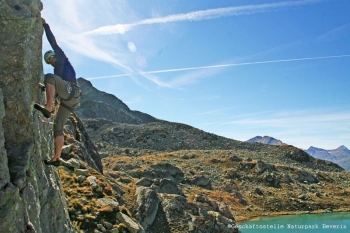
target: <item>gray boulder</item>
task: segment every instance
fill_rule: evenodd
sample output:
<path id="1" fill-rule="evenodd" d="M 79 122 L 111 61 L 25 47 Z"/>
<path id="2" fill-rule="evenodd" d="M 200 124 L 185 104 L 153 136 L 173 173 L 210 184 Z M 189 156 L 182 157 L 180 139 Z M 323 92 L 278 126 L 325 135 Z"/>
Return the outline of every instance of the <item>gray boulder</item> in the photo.
<path id="1" fill-rule="evenodd" d="M 161 173 L 167 174 L 165 175 L 168 177 L 162 177 L 165 178 L 169 178 L 179 183 L 184 179 L 184 173 L 177 167 L 169 163 L 160 163 L 158 164 L 152 165 L 151 168 Z"/>
<path id="2" fill-rule="evenodd" d="M 139 224 L 133 220 L 128 216 L 120 212 L 118 212 L 117 215 L 117 219 L 126 226 L 129 232 L 134 233 L 145 233 L 145 231 L 140 224 Z"/>
<path id="3" fill-rule="evenodd" d="M 310 173 L 306 171 L 303 171 L 303 170 L 299 172 L 298 176 L 298 180 L 299 182 L 308 183 L 317 183 L 318 181 L 318 180 L 315 176 Z"/>
<path id="4" fill-rule="evenodd" d="M 203 176 L 199 176 L 197 177 L 193 180 L 193 184 L 206 189 L 212 189 L 212 185 L 210 180 L 207 177 Z"/>
<path id="5" fill-rule="evenodd" d="M 96 202 L 103 207 L 105 206 L 109 206 L 116 210 L 119 206 L 119 203 L 116 201 L 110 198 L 98 198 Z"/>
<path id="6" fill-rule="evenodd" d="M 218 212 L 212 210 L 219 207 L 218 205 L 205 197 L 206 196 L 200 195 L 196 199 L 200 202 L 188 202 L 186 198 L 182 196 L 171 194 L 159 194 L 161 201 L 162 210 L 166 219 L 161 224 L 168 227 L 170 232 L 194 232 L 198 233 L 203 232 L 209 232 L 232 233 L 238 232 L 238 229 L 235 224 L 235 220 L 223 216 Z"/>
<path id="7" fill-rule="evenodd" d="M 157 189 L 158 193 L 166 193 L 171 194 L 184 195 L 182 191 L 181 191 L 176 183 L 169 179 L 162 179 L 159 184 Z"/>
<path id="8" fill-rule="evenodd" d="M 293 148 L 292 148 L 287 152 L 286 156 L 291 159 L 300 162 L 310 162 L 312 159 L 312 157 L 304 151 L 299 149 Z"/>
<path id="9" fill-rule="evenodd" d="M 146 231 L 153 223 L 155 219 L 155 217 L 157 213 L 158 207 L 160 200 L 155 190 L 145 187 L 138 187 L 136 191 L 138 208 L 137 209 L 136 218 L 137 220 Z"/>
<path id="10" fill-rule="evenodd" d="M 136 181 L 136 185 L 141 186 L 150 187 L 152 185 L 153 181 L 151 179 L 144 177 L 142 178 L 137 182 Z"/>

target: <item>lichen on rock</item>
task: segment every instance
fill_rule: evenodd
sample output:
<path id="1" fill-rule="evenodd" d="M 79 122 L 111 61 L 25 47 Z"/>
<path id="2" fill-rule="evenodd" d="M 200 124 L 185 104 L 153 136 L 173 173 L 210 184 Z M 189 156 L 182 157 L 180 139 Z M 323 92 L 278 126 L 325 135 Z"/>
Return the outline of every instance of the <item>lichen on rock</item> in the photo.
<path id="1" fill-rule="evenodd" d="M 33 111 L 33 102 L 44 102 L 43 96 L 38 88 L 38 84 L 43 76 L 42 57 L 42 38 L 43 30 L 41 18 L 42 3 L 38 0 L 1 0 L 0 5 L 0 86 L 3 96 L 0 100 L 0 117 L 3 129 L 0 129 L 0 173 L 1 177 L 0 182 L 0 227 L 1 231 L 9 233 L 16 232 L 74 232 L 69 220 L 69 216 L 65 213 L 65 200 L 60 190 L 59 180 L 54 170 L 43 165 L 43 160 L 52 156 L 52 142 L 51 129 L 41 123 L 38 113 Z"/>

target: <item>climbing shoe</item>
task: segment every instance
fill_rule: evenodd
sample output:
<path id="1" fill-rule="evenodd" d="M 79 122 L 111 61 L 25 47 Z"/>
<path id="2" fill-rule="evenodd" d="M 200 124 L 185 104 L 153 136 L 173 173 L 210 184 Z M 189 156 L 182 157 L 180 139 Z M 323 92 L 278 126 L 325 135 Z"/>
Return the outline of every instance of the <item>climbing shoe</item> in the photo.
<path id="1" fill-rule="evenodd" d="M 44 162 L 46 165 L 59 166 L 60 165 L 60 161 L 59 160 L 55 160 L 49 159 L 51 160 L 44 160 Z"/>
<path id="2" fill-rule="evenodd" d="M 34 108 L 41 112 L 44 116 L 44 117 L 49 118 L 52 116 L 52 112 L 51 112 L 48 110 L 43 106 L 39 104 L 35 103 L 34 106 Z"/>

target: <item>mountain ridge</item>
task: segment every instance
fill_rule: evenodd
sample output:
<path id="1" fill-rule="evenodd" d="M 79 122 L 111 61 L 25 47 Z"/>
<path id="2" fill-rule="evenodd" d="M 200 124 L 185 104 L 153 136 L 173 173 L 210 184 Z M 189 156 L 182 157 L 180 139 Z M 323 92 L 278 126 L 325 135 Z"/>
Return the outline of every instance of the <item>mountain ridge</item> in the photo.
<path id="1" fill-rule="evenodd" d="M 339 165 L 345 169 L 349 171 L 350 169 L 350 151 L 346 146 L 342 145 L 335 149 L 325 149 L 312 146 L 311 146 L 307 149 L 301 149 L 303 150 L 310 155 L 316 158 L 325 160 L 333 162 Z M 287 145 L 281 141 L 269 136 L 257 136 L 247 140 L 247 142 L 254 143 L 260 143 L 270 145 Z"/>
<path id="2" fill-rule="evenodd" d="M 327 160 L 338 164 L 345 169 L 349 171 L 350 171 L 350 151 L 346 146 L 342 145 L 335 149 L 324 149 L 311 146 L 306 150 L 305 151 L 312 156 L 316 158 Z"/>
<path id="3" fill-rule="evenodd" d="M 122 123 L 139 124 L 143 124 L 151 122 L 156 122 L 161 121 L 148 114 L 137 111 L 130 110 L 130 109 L 125 103 L 115 96 L 111 94 L 97 90 L 91 83 L 91 82 L 83 78 L 78 78 L 77 80 L 81 90 L 82 94 L 81 98 L 80 105 L 75 111 L 80 118 L 102 118 L 109 119 L 113 121 Z M 83 108 L 80 106 L 86 106 Z"/>

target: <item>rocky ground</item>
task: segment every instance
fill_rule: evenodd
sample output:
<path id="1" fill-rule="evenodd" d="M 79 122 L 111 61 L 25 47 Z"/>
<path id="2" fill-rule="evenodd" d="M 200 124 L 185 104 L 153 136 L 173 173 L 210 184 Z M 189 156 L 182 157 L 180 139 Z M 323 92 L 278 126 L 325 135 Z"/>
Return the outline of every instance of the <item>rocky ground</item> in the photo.
<path id="1" fill-rule="evenodd" d="M 349 198 L 350 190 L 350 174 L 335 164 L 313 158 L 304 152 L 292 146 L 273 146 L 245 143 L 236 149 L 196 149 L 165 151 L 141 148 L 123 148 L 114 146 L 104 142 L 104 146 L 98 150 L 91 141 L 84 126 L 77 117 L 72 117 L 66 128 L 66 138 L 63 156 L 68 162 L 58 168 L 65 195 L 68 201 L 68 211 L 73 225 L 78 232 L 202 232 L 238 232 L 234 227 L 236 223 L 258 216 L 309 213 L 317 213 L 350 210 Z M 86 151 L 97 152 L 101 150 L 102 173 L 98 162 L 86 157 Z"/>
<path id="2" fill-rule="evenodd" d="M 96 118 L 83 118 L 87 113 L 92 114 L 90 107 L 103 103 L 108 104 L 113 116 L 118 114 L 120 104 L 114 105 L 112 96 L 103 97 L 91 86 L 84 82 L 87 92 L 99 97 L 98 102 L 87 98 L 83 102 L 95 102 L 81 107 L 77 114 L 82 117 L 81 122 L 77 116 L 72 117 L 66 132 L 66 145 L 72 149 L 65 155 L 67 159 L 76 158 L 80 165 L 74 169 L 69 165 L 60 170 L 61 178 L 69 203 L 69 212 L 75 227 L 82 232 L 148 232 L 152 233 L 173 232 L 237 232 L 236 223 L 259 216 L 310 213 L 319 213 L 337 211 L 349 211 L 350 174 L 334 163 L 314 158 L 300 149 L 287 145 L 274 146 L 257 143 L 242 142 L 214 135 L 184 124 L 163 121 L 123 108 L 128 117 L 105 119 L 98 115 L 99 111 L 94 112 Z M 93 160 L 79 154 L 87 150 L 93 153 Z M 85 174 L 76 174 L 79 169 L 86 169 Z M 78 128 L 80 133 L 69 129 Z"/>
<path id="3" fill-rule="evenodd" d="M 266 154 L 267 159 L 262 160 L 262 156 L 257 153 L 235 150 L 185 150 L 183 151 L 153 153 L 137 156 L 131 154 L 127 155 L 115 155 L 106 157 L 102 160 L 104 165 L 106 175 L 113 177 L 130 189 L 129 193 L 133 194 L 138 184 L 146 184 L 150 187 L 166 179 L 175 181 L 188 201 L 192 201 L 200 195 L 208 202 L 215 202 L 219 206 L 226 206 L 225 211 L 239 221 L 243 221 L 257 216 L 304 213 L 313 213 L 349 210 L 348 197 L 350 193 L 349 173 L 341 170 L 327 172 L 328 168 L 315 170 L 305 167 L 276 163 L 275 154 Z M 132 194 L 125 199 L 132 205 L 135 198 Z M 169 174 L 169 170 L 177 171 L 174 175 Z"/>
<path id="4" fill-rule="evenodd" d="M 158 156 L 162 154 L 147 154 L 152 150 L 141 150 L 142 156 L 129 155 L 129 149 L 120 149 L 127 155 L 111 156 L 103 160 L 102 166 L 99 166 L 99 158 L 87 156 L 97 152 L 78 117 L 72 116 L 65 128 L 65 144 L 62 154 L 63 161 L 57 169 L 68 204 L 68 212 L 73 225 L 78 232 L 170 232 L 209 232 L 238 232 L 234 227 L 236 222 L 227 204 L 214 195 L 207 192 L 213 189 L 211 182 L 204 176 L 191 179 L 187 178 L 181 167 L 174 166 L 173 161 L 159 160 Z M 171 160 L 176 159 L 170 154 Z M 142 162 L 145 158 L 146 162 Z"/>

